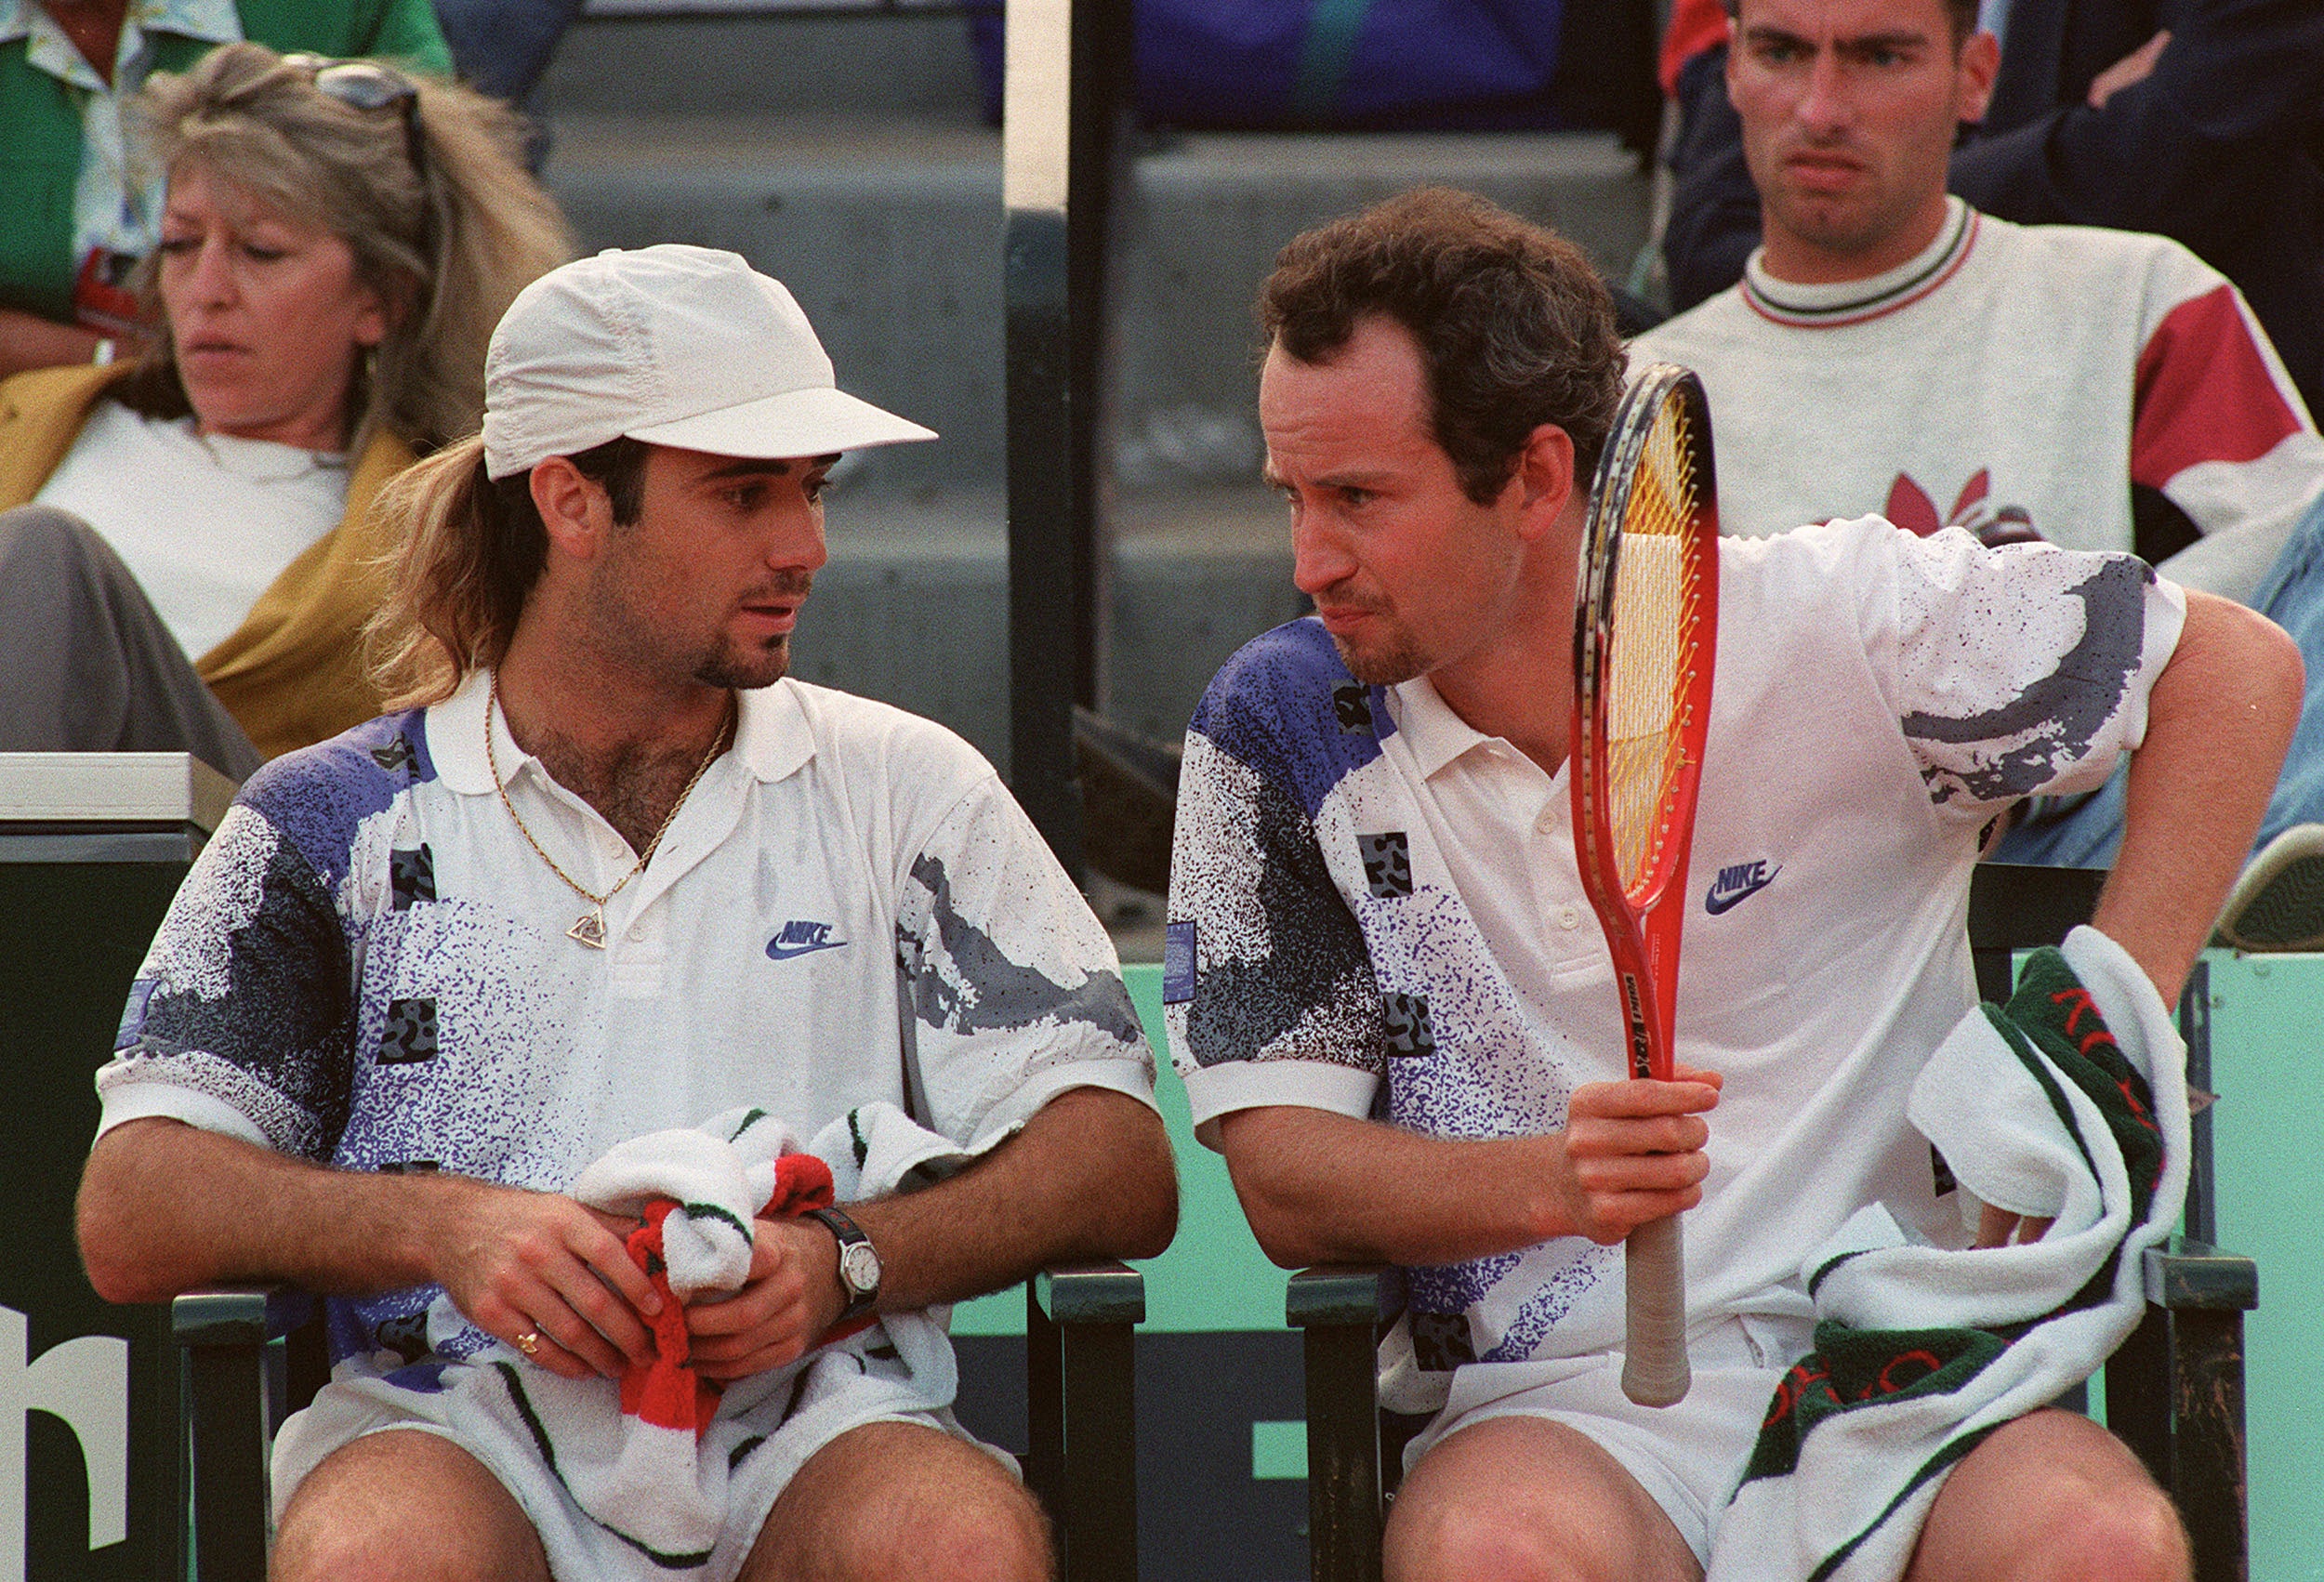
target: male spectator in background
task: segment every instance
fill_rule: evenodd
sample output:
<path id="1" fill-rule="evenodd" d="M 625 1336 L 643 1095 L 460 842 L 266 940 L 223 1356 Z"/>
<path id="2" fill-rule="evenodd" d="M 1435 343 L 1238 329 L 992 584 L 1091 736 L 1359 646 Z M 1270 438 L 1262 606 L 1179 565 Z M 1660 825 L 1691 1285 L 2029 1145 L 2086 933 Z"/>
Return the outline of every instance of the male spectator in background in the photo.
<path id="1" fill-rule="evenodd" d="M 2324 683 L 2324 614 L 2298 573 L 2324 543 L 2324 445 L 2274 350 L 2232 284 L 2174 241 L 2080 226 L 2020 227 L 1982 214 L 1945 190 L 1954 126 L 1982 114 L 1994 80 L 1996 41 L 1974 28 L 1974 0 L 1742 0 L 1724 72 L 1764 216 L 1763 240 L 1740 283 L 1637 338 L 1633 358 L 1682 363 L 1701 374 L 1711 403 L 1723 530 L 1752 535 L 1874 511 L 1923 535 L 1958 523 L 1992 541 L 2040 537 L 2073 548 L 2146 549 L 2173 580 L 2261 608 L 2305 640 Z M 2034 819 L 2002 848 L 2012 859 L 2104 865 L 2119 828 L 2119 787 L 2056 820 Z M 2302 743 L 2262 838 L 2319 815 L 2324 720 Z M 2163 520 L 2192 525 L 2193 543 L 2154 541 Z"/>
<path id="2" fill-rule="evenodd" d="M 217 44 L 247 38 L 284 53 L 384 57 L 418 70 L 449 76 L 453 63 L 428 0 L 0 0 L 0 378 L 33 368 L 112 361 L 121 342 L 140 334 L 129 273 L 159 240 L 164 172 L 135 169 L 123 109 L 151 73 L 185 71 Z"/>
<path id="3" fill-rule="evenodd" d="M 520 295 L 490 346 L 484 428 L 407 472 L 392 537 L 410 546 L 390 613 L 390 668 L 426 704 L 272 761 L 244 790 L 171 907 L 132 995 L 81 1198 L 81 1241 L 93 1284 L 113 1299 L 150 1300 L 216 1281 L 284 1279 L 331 1294 L 335 1380 L 277 1438 L 278 1577 L 1048 1577 L 1044 1524 L 1021 1485 L 953 1422 L 950 1346 L 922 1310 L 1004 1285 L 1051 1260 L 1156 1254 L 1169 1240 L 1176 1200 L 1147 1050 L 1105 936 L 988 765 L 952 733 L 894 709 L 786 679 L 789 635 L 824 553 L 822 488 L 838 451 L 935 436 L 835 389 L 830 363 L 789 294 L 731 253 L 660 246 L 570 263 Z M 730 1136 L 757 1127 L 815 1140 L 849 1204 L 800 1219 L 730 1206 L 732 1284 L 672 1314 L 648 1284 L 635 1225 L 575 1201 L 585 1167 L 700 1158 L 711 1204 Z M 683 1365 L 680 1406 L 637 1426 L 632 1371 Z"/>
<path id="4" fill-rule="evenodd" d="M 1974 1009 L 1962 916 L 1981 826 L 2012 796 L 2093 775 L 2134 747 L 2132 828 L 2092 928 L 2068 942 L 2118 1037 L 2149 1028 L 2158 1080 L 2176 1076 L 2167 1010 L 2248 841 L 2265 795 L 2224 757 L 2271 764 L 2289 731 L 2297 664 L 2281 634 L 2230 602 L 2172 587 L 2129 556 L 1907 535 L 1872 518 L 1721 544 L 1719 661 L 1689 872 L 1673 1082 L 1630 1081 L 1612 964 L 1578 878 L 1568 798 L 1575 583 L 1589 479 L 1618 400 L 1623 364 L 1604 295 L 1578 250 L 1476 200 L 1424 191 L 1294 240 L 1263 289 L 1261 318 L 1273 337 L 1258 395 L 1270 479 L 1288 499 L 1297 582 L 1318 613 L 1255 639 L 1221 670 L 1192 721 L 1182 776 L 1164 996 L 1198 1136 L 1223 1153 L 1261 1244 L 1278 1263 L 1391 1262 L 1407 1271 L 1408 1311 L 1381 1349 L 1383 1400 L 1433 1413 L 1386 1527 L 1388 1578 L 1786 1578 L 1910 1575 L 1914 1582 L 2087 1577 L 2093 1554 L 2121 1582 L 2185 1577 L 2185 1538 L 2135 1458 L 2086 1418 L 2037 1409 L 1949 1444 L 1962 1457 L 1938 1491 L 1934 1459 L 1846 1456 L 1797 1527 L 1765 1520 L 1762 1421 L 1822 1376 L 1788 1370 L 1821 1339 L 1822 1300 L 1867 1269 L 1827 1240 L 1875 1203 L 1974 1292 L 2017 1251 L 2064 1253 L 2057 1231 L 1971 1251 L 1951 1183 L 1932 1179 L 1923 1098 L 1975 1091 L 1949 1059 L 1997 1035 Z M 1633 1226 L 1685 1208 L 1693 1391 L 1676 1406 L 1642 1409 L 1621 1394 L 1622 1237 Z M 1981 1150 L 2048 1109 L 2030 1082 L 1973 1130 Z M 2076 1302 L 2079 1271 L 2017 1318 Z M 2041 1324 L 2010 1348 L 2014 1367 L 2042 1354 Z M 2117 1337 L 2145 1305 L 2117 1283 Z M 2067 1381 L 2025 1375 L 2032 1408 Z"/>
<path id="5" fill-rule="evenodd" d="M 2155 232 L 2177 239 L 2238 284 L 2274 341 L 2312 413 L 2324 403 L 2324 8 L 2308 0 L 1987 0 L 1970 8 L 1999 40 L 2000 58 L 1990 100 L 1950 159 L 1950 189 L 1986 213 L 2022 223 L 2073 223 Z M 1722 0 L 1678 0 L 1664 50 L 1664 85 L 1682 104 L 1682 134 L 1670 159 L 1679 181 L 1664 242 L 1673 309 L 1684 310 L 1736 282 L 1758 236 L 1760 213 L 1724 86 Z"/>

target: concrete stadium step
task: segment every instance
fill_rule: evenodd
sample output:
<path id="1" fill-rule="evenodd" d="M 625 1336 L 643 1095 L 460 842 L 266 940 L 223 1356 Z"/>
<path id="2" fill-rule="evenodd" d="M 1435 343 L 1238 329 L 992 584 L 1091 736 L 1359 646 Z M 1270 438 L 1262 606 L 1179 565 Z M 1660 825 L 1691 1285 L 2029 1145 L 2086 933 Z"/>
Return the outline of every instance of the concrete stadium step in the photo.
<path id="1" fill-rule="evenodd" d="M 558 114 L 547 182 L 563 205 L 585 249 L 681 242 L 733 249 L 789 286 L 817 328 L 848 389 L 938 429 L 942 443 L 904 447 L 865 458 L 881 480 L 905 487 L 934 481 L 1000 484 L 1004 448 L 998 135 L 977 126 L 910 125 L 867 117 L 693 116 L 585 117 Z"/>
<path id="2" fill-rule="evenodd" d="M 776 110 L 832 111 L 950 119 L 968 125 L 982 118 L 982 90 L 963 14 L 938 7 L 853 11 L 776 3 L 730 7 L 722 14 L 679 0 L 661 15 L 640 6 L 627 15 L 602 14 L 595 5 L 568 29 L 534 95 L 533 108 L 553 114 L 730 113 L 754 117 Z"/>
<path id="3" fill-rule="evenodd" d="M 833 554 L 799 640 L 800 674 L 943 718 L 1007 769 L 1004 346 L 1000 134 L 980 123 L 976 82 L 959 15 L 584 20 L 574 28 L 535 101 L 556 137 L 547 176 L 588 248 L 680 241 L 733 248 L 790 285 L 822 335 L 848 388 L 938 429 L 943 440 L 855 455 L 832 505 Z M 1277 135 L 1142 134 L 1116 221 L 1109 390 L 1115 539 L 1104 712 L 1130 728 L 1174 739 L 1215 666 L 1249 636 L 1300 612 L 1279 508 L 1255 482 L 1262 449 L 1252 409 L 1257 348 L 1249 304 L 1276 251 L 1299 231 L 1417 183 L 1474 190 L 1571 235 L 1611 278 L 1622 278 L 1645 235 L 1647 191 L 1633 158 L 1598 134 Z"/>
<path id="4" fill-rule="evenodd" d="M 878 471 L 904 486 L 928 481 L 1000 483 L 1005 453 L 999 137 L 983 128 L 852 116 L 559 116 L 548 179 L 588 247 L 684 241 L 735 249 L 793 287 L 852 387 L 939 429 L 945 441 L 878 457 Z M 1618 279 L 1644 238 L 1644 189 L 1633 160 L 1608 138 L 1591 134 L 1310 136 L 1201 133 L 1162 140 L 1134 157 L 1115 253 L 1115 463 L 1125 485 L 1148 487 L 1247 479 L 1256 467 L 1258 438 L 1249 414 L 1256 348 L 1249 305 L 1277 250 L 1297 231 L 1410 186 L 1431 181 L 1467 188 L 1559 228 Z"/>
<path id="5" fill-rule="evenodd" d="M 1116 464 L 1125 483 L 1144 487 L 1248 478 L 1261 449 L 1251 408 L 1260 348 L 1250 307 L 1280 248 L 1298 232 L 1414 186 L 1445 185 L 1470 190 L 1565 233 L 1613 280 L 1623 279 L 1645 237 L 1646 185 L 1634 160 L 1609 135 L 1552 133 L 1302 135 L 1204 133 L 1170 138 L 1139 155 L 1120 230 Z"/>
<path id="6" fill-rule="evenodd" d="M 820 573 L 796 640 L 794 673 L 803 679 L 896 703 L 959 730 L 1006 772 L 1010 758 L 1006 533 L 1003 497 L 997 490 L 861 491 L 845 478 L 828 505 L 829 565 Z M 1265 489 L 1246 485 L 1125 493 L 1116 504 L 1104 709 L 1118 724 L 1174 744 L 1212 673 L 1248 637 L 1304 613 L 1307 604 L 1291 586 L 1288 533 L 1283 508 Z"/>
<path id="7" fill-rule="evenodd" d="M 734 248 L 793 286 L 852 383 L 940 429 L 945 442 L 876 458 L 878 477 L 904 487 L 933 481 L 1000 487 L 1004 460 L 999 134 L 986 125 L 964 16 L 941 10 L 817 14 L 776 11 L 734 16 L 586 17 L 570 30 L 534 101 L 556 135 L 548 177 L 588 247 L 682 240 Z M 1632 157 L 1598 134 L 1276 135 L 1150 133 L 1141 139 L 1116 228 L 1115 464 L 1132 488 L 1244 480 L 1255 465 L 1249 301 L 1277 249 L 1298 231 L 1411 185 L 1434 182 L 1469 188 L 1566 231 L 1615 279 L 1625 275 L 1645 234 L 1646 188 Z"/>

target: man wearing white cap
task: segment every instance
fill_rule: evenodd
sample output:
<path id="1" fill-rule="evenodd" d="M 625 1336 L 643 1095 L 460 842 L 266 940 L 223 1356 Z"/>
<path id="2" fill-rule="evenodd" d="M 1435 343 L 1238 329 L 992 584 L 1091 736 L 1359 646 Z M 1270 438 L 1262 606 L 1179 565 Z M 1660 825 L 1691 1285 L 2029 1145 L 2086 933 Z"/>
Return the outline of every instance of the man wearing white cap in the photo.
<path id="1" fill-rule="evenodd" d="M 920 1310 L 997 1288 L 1058 1259 L 1154 1255 L 1169 1240 L 1176 1198 L 1145 1047 L 1106 939 L 987 764 L 950 732 L 893 709 L 786 679 L 789 635 L 824 551 L 820 491 L 839 451 L 935 436 L 836 389 L 830 362 L 788 292 L 730 253 L 670 246 L 601 254 L 546 275 L 511 306 L 489 349 L 484 430 L 413 468 L 391 502 L 409 547 L 374 635 L 398 712 L 269 766 L 245 787 L 174 903 L 132 992 L 82 1193 L 81 1237 L 92 1281 L 112 1299 L 149 1300 L 220 1281 L 288 1280 L 328 1293 L 335 1382 L 277 1437 L 278 1576 L 1041 1577 L 1050 1566 L 1040 1515 L 1008 1470 L 952 1422 L 950 1350 Z M 779 1119 L 785 1153 L 824 1154 L 843 1207 L 736 1219 L 733 1287 L 685 1299 L 677 1253 L 640 1265 L 637 1197 L 599 1192 L 609 1161 L 762 1160 L 757 1111 Z M 693 1373 L 675 1426 L 653 1404 L 681 1352 Z M 664 1193 L 707 1224 L 682 1169 Z"/>

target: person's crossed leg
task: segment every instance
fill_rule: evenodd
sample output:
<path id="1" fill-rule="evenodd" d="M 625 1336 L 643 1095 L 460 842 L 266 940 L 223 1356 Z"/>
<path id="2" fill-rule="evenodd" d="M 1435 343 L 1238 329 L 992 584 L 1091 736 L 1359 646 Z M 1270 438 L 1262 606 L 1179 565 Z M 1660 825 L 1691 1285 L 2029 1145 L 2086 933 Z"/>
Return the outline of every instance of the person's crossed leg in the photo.
<path id="1" fill-rule="evenodd" d="M 808 1460 L 781 1495 L 739 1573 L 738 1582 L 855 1582 L 907 1577 L 936 1582 L 1047 1582 L 1052 1572 L 1046 1520 L 1029 1494 L 997 1459 L 971 1444 L 918 1423 L 876 1422 L 844 1433 Z M 547 1582 L 549 1575 L 540 1540 L 518 1502 L 483 1465 L 447 1438 L 425 1430 L 391 1430 L 361 1437 L 332 1455 L 301 1483 L 282 1521 L 271 1571 L 279 1582 Z"/>

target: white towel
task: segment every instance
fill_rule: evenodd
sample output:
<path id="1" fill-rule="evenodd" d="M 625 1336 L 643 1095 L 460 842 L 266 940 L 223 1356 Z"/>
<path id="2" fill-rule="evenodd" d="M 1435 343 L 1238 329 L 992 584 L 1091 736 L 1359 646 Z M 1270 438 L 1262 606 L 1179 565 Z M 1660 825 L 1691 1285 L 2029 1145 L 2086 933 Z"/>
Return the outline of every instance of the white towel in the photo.
<path id="1" fill-rule="evenodd" d="M 274 1484 L 283 1496 L 324 1456 L 365 1430 L 418 1426 L 444 1433 L 484 1462 L 526 1509 L 558 1577 L 732 1577 L 779 1489 L 807 1457 L 842 1432 L 878 1419 L 931 1421 L 957 1431 L 948 1414 L 958 1380 L 943 1310 L 894 1314 L 778 1368 L 731 1384 L 704 1425 L 657 1423 L 624 1410 L 624 1380 L 555 1376 L 469 1324 L 445 1297 L 429 1310 L 429 1359 L 381 1376 L 349 1369 L 278 1437 Z M 618 1145 L 585 1169 L 569 1189 L 582 1202 L 626 1213 L 659 1197 L 680 1200 L 663 1224 L 671 1286 L 698 1296 L 739 1287 L 750 1268 L 750 1220 L 766 1205 L 782 1154 L 799 1152 L 795 1135 L 773 1116 L 737 1109 L 692 1128 L 659 1132 Z M 957 1143 L 920 1127 L 893 1106 L 879 1102 L 852 1111 L 809 1140 L 804 1150 L 828 1167 L 838 1198 L 848 1202 L 889 1193 L 921 1173 L 945 1174 L 969 1161 Z"/>
<path id="2" fill-rule="evenodd" d="M 2085 927 L 2029 961 L 2006 1014 L 1980 1006 L 1939 1048 L 1917 1080 L 1907 1113 L 1976 1199 L 2014 1213 L 2055 1220 L 2035 1244 L 1959 1251 L 1912 1245 L 1877 1205 L 1860 1211 L 1802 1267 L 1817 1309 L 1816 1348 L 1782 1383 L 1754 1456 L 1714 1538 L 1708 1582 L 1894 1582 L 1908 1563 L 1923 1520 L 1951 1469 L 1994 1428 L 2043 1405 L 2095 1371 L 2144 1314 L 2143 1255 L 2176 1225 L 2185 1191 L 2190 1146 L 2183 1045 L 2160 997 L 2137 964 L 2111 939 Z"/>

